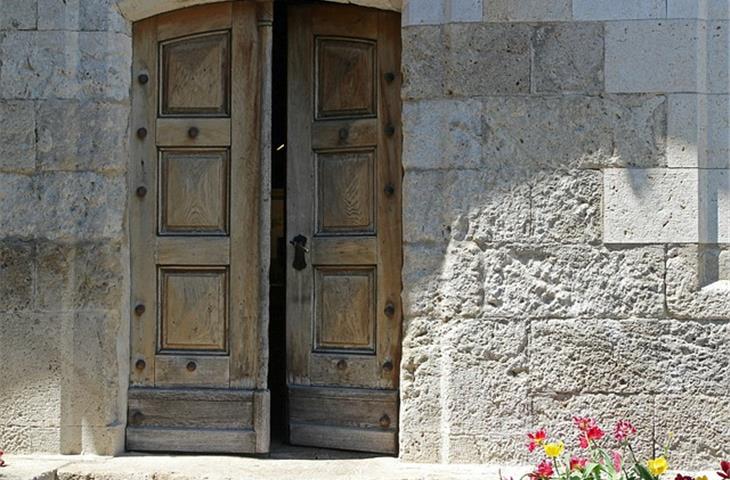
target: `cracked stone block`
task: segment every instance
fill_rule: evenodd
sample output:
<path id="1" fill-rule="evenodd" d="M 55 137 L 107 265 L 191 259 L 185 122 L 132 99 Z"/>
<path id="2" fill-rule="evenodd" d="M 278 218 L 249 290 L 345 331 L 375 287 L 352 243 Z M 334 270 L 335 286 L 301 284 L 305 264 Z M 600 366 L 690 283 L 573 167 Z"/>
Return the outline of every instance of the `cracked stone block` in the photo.
<path id="1" fill-rule="evenodd" d="M 604 242 L 612 244 L 680 243 L 698 242 L 698 218 L 699 214 L 698 171 L 694 169 L 631 169 L 604 169 Z"/>
<path id="2" fill-rule="evenodd" d="M 574 92 L 597 93 L 604 91 L 604 74 L 603 70 L 604 54 L 604 28 L 602 24 L 592 23 L 558 23 L 538 27 L 533 40 L 534 50 L 533 79 L 535 92 Z"/>

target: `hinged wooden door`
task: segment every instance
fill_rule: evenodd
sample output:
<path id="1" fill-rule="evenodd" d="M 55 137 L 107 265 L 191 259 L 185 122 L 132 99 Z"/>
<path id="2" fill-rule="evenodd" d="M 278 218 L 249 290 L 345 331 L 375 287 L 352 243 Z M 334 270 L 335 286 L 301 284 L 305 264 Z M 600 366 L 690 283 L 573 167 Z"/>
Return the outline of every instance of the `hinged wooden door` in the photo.
<path id="1" fill-rule="evenodd" d="M 268 394 L 261 338 L 266 335 L 265 316 L 261 302 L 262 244 L 268 244 L 259 222 L 261 195 L 267 192 L 260 168 L 266 159 L 261 143 L 262 124 L 260 110 L 266 89 L 262 87 L 260 69 L 266 69 L 270 39 L 261 36 L 257 16 L 270 16 L 270 5 L 242 1 L 191 8 L 141 21 L 134 25 L 133 102 L 130 219 L 132 269 L 131 356 L 127 449 L 134 450 L 209 452 L 268 452 Z"/>
<path id="2" fill-rule="evenodd" d="M 389 453 L 397 453 L 398 387 L 401 317 L 401 233 L 400 22 L 397 14 L 358 7 L 335 5 L 298 5 L 289 9 L 289 48 L 287 230 L 292 242 L 288 253 L 287 292 L 287 378 L 289 386 L 289 431 L 292 444 Z"/>

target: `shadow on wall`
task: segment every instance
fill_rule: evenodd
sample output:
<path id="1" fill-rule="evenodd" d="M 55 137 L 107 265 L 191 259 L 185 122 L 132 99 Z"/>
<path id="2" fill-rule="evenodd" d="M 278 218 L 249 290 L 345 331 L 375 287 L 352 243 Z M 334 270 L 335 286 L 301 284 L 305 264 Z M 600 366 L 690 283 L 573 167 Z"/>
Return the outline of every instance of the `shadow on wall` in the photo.
<path id="1" fill-rule="evenodd" d="M 694 137 L 673 135 L 674 95 L 654 94 L 501 96 L 404 101 L 404 334 L 401 400 L 401 454 L 405 459 L 422 461 L 518 463 L 531 461 L 524 447 L 526 431 L 543 426 L 570 442 L 574 439 L 571 416 L 581 414 L 593 415 L 608 423 L 630 417 L 641 431 L 640 451 L 648 456 L 669 430 L 679 434 L 675 461 L 688 468 L 705 467 L 730 454 L 727 431 L 711 419 L 728 416 L 722 352 L 729 336 L 730 307 L 704 310 L 707 299 L 699 295 L 701 276 L 710 277 L 696 246 L 702 231 L 704 243 L 730 242 L 722 233 L 730 194 L 726 165 L 710 170 L 697 159 L 716 155 L 727 163 L 730 131 L 716 128 L 712 142 L 702 139 L 710 122 L 700 119 Z M 695 164 L 675 165 L 676 150 L 695 157 Z M 730 304 L 730 288 L 715 294 L 714 305 Z M 730 112 L 726 107 L 715 112 L 717 121 L 728 126 Z M 607 225 L 608 213 L 623 221 Z M 611 212 L 607 200 L 620 205 Z"/>

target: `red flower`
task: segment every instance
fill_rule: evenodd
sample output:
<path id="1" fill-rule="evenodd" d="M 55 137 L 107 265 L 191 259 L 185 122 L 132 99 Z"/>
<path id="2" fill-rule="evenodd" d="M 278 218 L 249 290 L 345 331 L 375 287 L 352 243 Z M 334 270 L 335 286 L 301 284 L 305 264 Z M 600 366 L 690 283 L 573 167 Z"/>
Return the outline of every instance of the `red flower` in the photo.
<path id="1" fill-rule="evenodd" d="M 614 437 L 619 443 L 623 443 L 631 439 L 637 433 L 637 429 L 627 420 L 619 420 L 615 426 L 614 431 Z"/>
<path id="2" fill-rule="evenodd" d="M 544 460 L 537 466 L 536 470 L 528 475 L 531 479 L 536 480 L 545 480 L 550 478 L 554 473 L 552 465 L 549 460 Z"/>
<path id="3" fill-rule="evenodd" d="M 587 417 L 573 417 L 574 422 L 580 431 L 587 432 L 591 428 L 596 426 L 595 420 L 591 418 Z"/>
<path id="4" fill-rule="evenodd" d="M 722 461 L 720 466 L 722 471 L 717 473 L 721 478 L 726 479 L 730 479 L 730 462 L 726 461 Z"/>
<path id="5" fill-rule="evenodd" d="M 528 433 L 528 440 L 529 438 L 528 448 L 529 452 L 533 452 L 536 448 L 542 445 L 547 439 L 547 435 L 545 429 L 540 429 L 533 433 Z"/>
<path id="6" fill-rule="evenodd" d="M 590 441 L 596 441 L 600 440 L 604 437 L 605 433 L 601 428 L 594 424 L 586 430 L 582 432 L 579 438 L 579 443 L 581 448 L 585 449 L 589 447 Z"/>
<path id="7" fill-rule="evenodd" d="M 6 466 L 5 462 L 2 459 L 2 457 L 4 453 L 1 449 L 0 452 L 0 467 L 2 467 Z"/>
<path id="8" fill-rule="evenodd" d="M 675 480 L 694 480 L 694 478 L 693 477 L 680 474 L 677 474 L 675 478 Z"/>
<path id="9" fill-rule="evenodd" d="M 570 468 L 571 471 L 576 470 L 581 470 L 585 469 L 588 460 L 586 458 L 572 457 L 569 462 Z"/>

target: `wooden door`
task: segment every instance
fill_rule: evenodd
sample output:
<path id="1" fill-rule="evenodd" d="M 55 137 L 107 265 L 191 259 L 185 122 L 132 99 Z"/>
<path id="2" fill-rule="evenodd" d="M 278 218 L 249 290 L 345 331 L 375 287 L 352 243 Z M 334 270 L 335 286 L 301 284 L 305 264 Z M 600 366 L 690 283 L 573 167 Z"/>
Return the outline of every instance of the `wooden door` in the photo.
<path id="1" fill-rule="evenodd" d="M 294 444 L 388 453 L 397 453 L 398 388 L 401 318 L 401 229 L 400 22 L 398 14 L 351 6 L 309 4 L 289 8 L 287 232 L 291 240 L 288 251 L 287 292 L 287 379 L 289 386 L 289 439 Z"/>
<path id="2" fill-rule="evenodd" d="M 128 450 L 211 452 L 268 452 L 268 396 L 262 339 L 265 335 L 265 307 L 262 303 L 262 252 L 266 251 L 268 231 L 260 230 L 261 200 L 268 178 L 262 178 L 262 167 L 267 159 L 260 132 L 269 128 L 260 118 L 266 99 L 260 69 L 265 70 L 270 39 L 257 28 L 261 16 L 270 16 L 270 5 L 241 1 L 191 8 L 141 21 L 134 26 L 132 150 L 130 216 L 132 292 L 131 305 L 131 357 L 127 441 Z"/>

